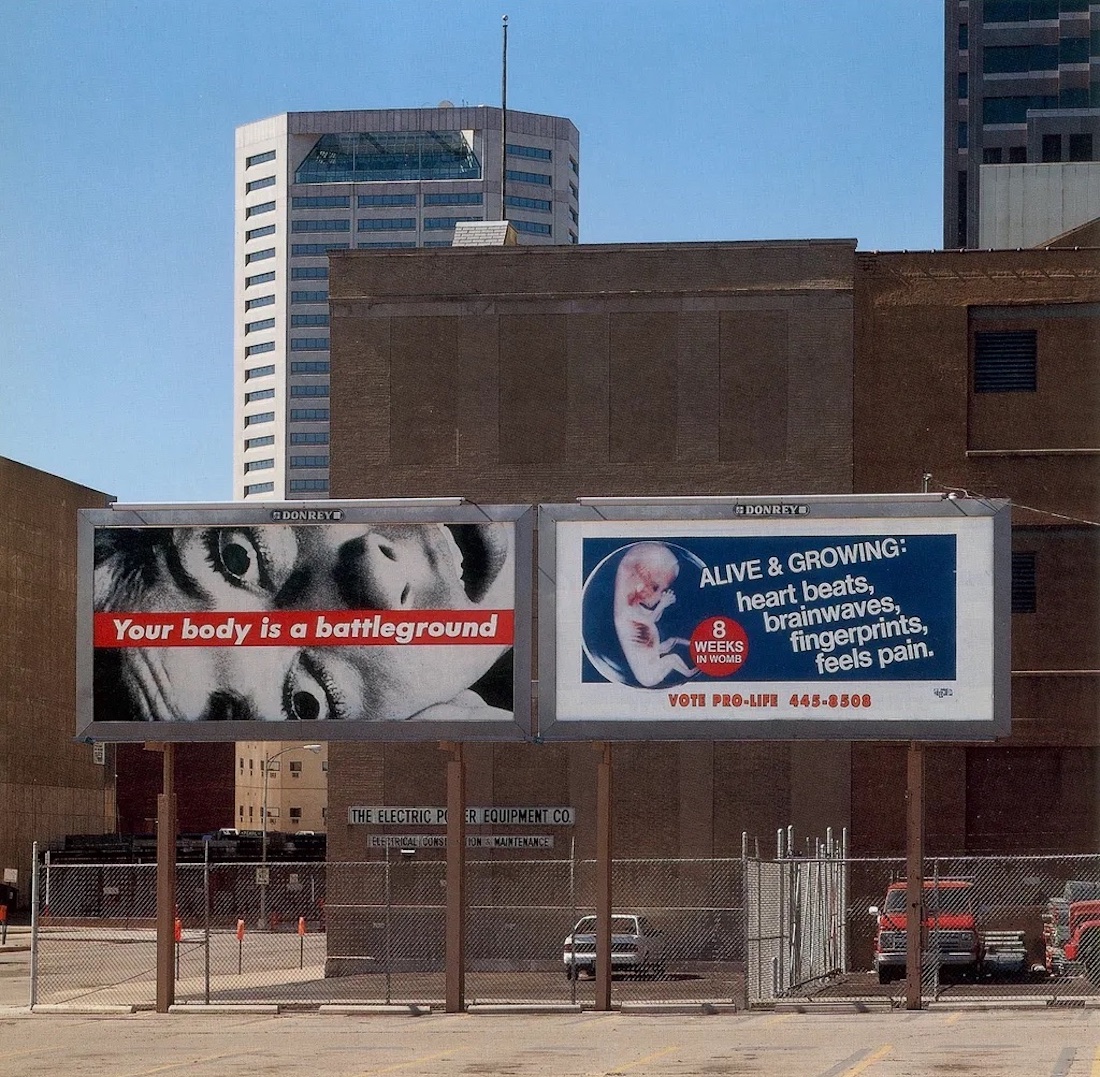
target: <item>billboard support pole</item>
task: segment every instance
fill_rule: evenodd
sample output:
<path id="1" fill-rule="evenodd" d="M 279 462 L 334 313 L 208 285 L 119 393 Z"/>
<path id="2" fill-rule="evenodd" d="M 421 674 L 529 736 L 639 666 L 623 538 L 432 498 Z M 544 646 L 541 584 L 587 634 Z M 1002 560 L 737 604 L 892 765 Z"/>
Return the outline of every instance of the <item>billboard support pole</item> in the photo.
<path id="1" fill-rule="evenodd" d="M 459 742 L 443 742 L 440 749 L 452 753 L 447 765 L 446 902 L 446 1013 L 464 1013 L 464 992 L 465 862 L 465 765 L 463 744 Z"/>
<path id="2" fill-rule="evenodd" d="M 145 745 L 148 750 L 162 751 L 163 762 L 162 791 L 157 800 L 157 841 L 156 994 L 156 1013 L 167 1013 L 174 1002 L 174 972 L 177 808 L 174 787 L 174 743 L 166 743 L 157 746 Z"/>
<path id="3" fill-rule="evenodd" d="M 907 855 L 906 1010 L 918 1010 L 922 1008 L 923 900 L 924 812 L 924 755 L 922 743 L 914 741 L 909 744 L 907 762 L 906 816 Z"/>
<path id="4" fill-rule="evenodd" d="M 596 919 L 596 964 L 595 1009 L 599 1011 L 609 1011 L 611 1007 L 611 934 L 612 899 L 612 839 L 611 816 L 612 788 L 612 747 L 609 741 L 596 746 L 601 755 L 597 775 Z"/>

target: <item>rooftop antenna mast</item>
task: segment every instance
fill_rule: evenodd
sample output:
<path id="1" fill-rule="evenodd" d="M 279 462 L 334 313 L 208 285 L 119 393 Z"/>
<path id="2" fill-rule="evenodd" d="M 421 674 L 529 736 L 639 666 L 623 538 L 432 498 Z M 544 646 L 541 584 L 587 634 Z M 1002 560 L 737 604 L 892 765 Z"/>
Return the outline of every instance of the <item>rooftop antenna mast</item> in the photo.
<path id="1" fill-rule="evenodd" d="M 505 206 L 507 117 L 507 58 L 508 36 L 508 14 L 502 16 L 502 72 L 501 95 L 502 102 L 501 113 L 501 160 L 500 183 L 500 220 L 506 220 Z"/>

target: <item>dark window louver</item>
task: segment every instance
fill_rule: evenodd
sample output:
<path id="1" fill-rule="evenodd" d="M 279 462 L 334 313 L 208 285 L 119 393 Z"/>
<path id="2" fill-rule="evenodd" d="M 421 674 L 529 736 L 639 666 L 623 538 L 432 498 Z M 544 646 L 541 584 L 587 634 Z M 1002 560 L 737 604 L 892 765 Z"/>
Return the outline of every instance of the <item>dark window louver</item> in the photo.
<path id="1" fill-rule="evenodd" d="M 975 392 L 1036 392 L 1037 335 L 1035 330 L 1005 332 L 978 332 L 975 336 Z"/>
<path id="2" fill-rule="evenodd" d="M 1013 613 L 1032 613 L 1036 611 L 1036 587 L 1035 568 L 1036 556 L 1034 552 L 1015 553 L 1011 554 L 1011 608 Z"/>

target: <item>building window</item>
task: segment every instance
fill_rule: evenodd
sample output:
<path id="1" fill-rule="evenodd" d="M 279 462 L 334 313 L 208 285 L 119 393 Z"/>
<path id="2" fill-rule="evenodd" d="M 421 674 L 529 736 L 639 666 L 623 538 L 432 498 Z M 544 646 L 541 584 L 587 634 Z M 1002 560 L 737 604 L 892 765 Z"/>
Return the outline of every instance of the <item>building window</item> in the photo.
<path id="1" fill-rule="evenodd" d="M 457 216 L 455 217 L 430 217 L 424 219 L 423 226 L 425 231 L 437 230 L 452 230 L 458 222 L 481 221 L 483 218 L 479 216 Z"/>
<path id="2" fill-rule="evenodd" d="M 959 51 L 966 51 L 968 48 L 968 24 L 964 22 L 958 25 L 957 44 Z"/>
<path id="3" fill-rule="evenodd" d="M 1028 110 L 1046 110 L 1055 109 L 1060 105 L 1057 95 L 1014 95 L 1001 97 L 985 97 L 983 101 L 983 124 L 1023 124 L 1027 122 Z"/>
<path id="4" fill-rule="evenodd" d="M 267 365 L 246 369 L 245 374 L 245 380 L 250 380 L 261 377 L 275 374 L 275 364 Z"/>
<path id="5" fill-rule="evenodd" d="M 269 271 L 263 273 L 247 277 L 245 282 L 246 287 L 250 287 L 265 283 L 275 281 L 276 275 L 274 271 Z"/>
<path id="6" fill-rule="evenodd" d="M 248 809 L 248 816 L 250 821 L 252 821 L 254 816 L 254 806 L 250 805 Z M 266 485 L 272 485 L 272 489 L 274 484 L 263 484 Z"/>
<path id="7" fill-rule="evenodd" d="M 250 345 L 245 348 L 245 356 L 248 357 L 260 354 L 275 352 L 275 342 L 265 342 L 265 343 Z"/>
<path id="8" fill-rule="evenodd" d="M 1086 37 L 1075 37 L 1071 38 L 1062 38 L 1059 43 L 1058 55 L 1059 65 L 1076 64 L 1088 64 L 1090 60 L 1090 39 Z"/>
<path id="9" fill-rule="evenodd" d="M 569 164 L 572 171 L 575 175 L 579 175 L 579 169 L 578 162 L 574 158 L 570 157 L 569 160 Z"/>
<path id="10" fill-rule="evenodd" d="M 321 338 L 299 338 L 291 340 L 291 351 L 327 351 L 329 347 L 329 337 L 323 337 Z"/>
<path id="11" fill-rule="evenodd" d="M 247 300 L 244 307 L 246 311 L 275 304 L 275 298 L 274 294 L 268 295 Z"/>
<path id="12" fill-rule="evenodd" d="M 246 184 L 246 193 L 251 193 L 255 191 L 267 188 L 275 185 L 276 181 L 275 175 L 252 181 Z"/>
<path id="13" fill-rule="evenodd" d="M 293 196 L 292 201 L 292 209 L 300 209 L 345 208 L 350 208 L 350 195 L 328 195 L 326 196 Z"/>
<path id="14" fill-rule="evenodd" d="M 357 249 L 383 249 L 416 248 L 416 243 L 412 241 L 377 241 L 373 242 L 361 242 L 357 243 Z"/>
<path id="15" fill-rule="evenodd" d="M 305 491 L 323 492 L 328 490 L 328 480 L 321 478 L 311 478 L 307 479 L 291 479 L 289 483 L 289 489 L 296 492 Z"/>
<path id="16" fill-rule="evenodd" d="M 959 248 L 965 247 L 967 243 L 968 211 L 967 201 L 968 197 L 968 178 L 966 170 L 959 170 L 957 174 L 957 214 L 956 218 L 957 240 Z"/>
<path id="17" fill-rule="evenodd" d="M 1003 155 L 1001 147 L 983 147 L 983 164 L 1001 164 Z"/>
<path id="18" fill-rule="evenodd" d="M 279 819 L 282 810 L 276 806 L 268 806 L 267 811 L 267 815 L 269 819 Z"/>
<path id="19" fill-rule="evenodd" d="M 1068 159 L 1072 162 L 1082 162 L 1093 161 L 1093 135 L 1089 133 L 1069 134 L 1069 152 Z"/>
<path id="20" fill-rule="evenodd" d="M 248 168 L 271 161 L 276 159 L 276 150 L 269 150 L 246 158 L 246 168 Z"/>
<path id="21" fill-rule="evenodd" d="M 321 768 L 322 772 L 327 772 L 329 768 L 328 764 L 328 760 L 321 760 Z"/>
<path id="22" fill-rule="evenodd" d="M 270 201 L 253 205 L 246 208 L 245 215 L 248 218 L 274 211 L 276 207 L 276 201 Z"/>
<path id="23" fill-rule="evenodd" d="M 518 232 L 532 234 L 543 235 L 550 236 L 552 231 L 551 225 L 547 223 L 524 221 L 526 220 L 513 220 L 512 223 Z"/>
<path id="24" fill-rule="evenodd" d="M 271 224 L 246 231 L 245 237 L 246 242 L 276 234 L 276 225 Z"/>
<path id="25" fill-rule="evenodd" d="M 291 433 L 289 437 L 290 444 L 329 444 L 329 433 L 319 431 L 317 432 L 303 432 Z"/>
<path id="26" fill-rule="evenodd" d="M 292 314 L 291 319 L 291 327 L 316 326 L 328 327 L 330 320 L 328 314 Z"/>
<path id="27" fill-rule="evenodd" d="M 350 219 L 303 219 L 291 221 L 291 232 L 296 233 L 325 232 L 350 232 Z"/>
<path id="28" fill-rule="evenodd" d="M 431 240 L 426 242 L 422 245 L 426 248 L 448 248 L 452 246 L 451 240 Z"/>
<path id="29" fill-rule="evenodd" d="M 552 180 L 550 175 L 539 173 L 511 170 L 506 170 L 506 179 L 510 181 L 547 186 L 552 186 Z"/>
<path id="30" fill-rule="evenodd" d="M 1013 613 L 1036 613 L 1036 582 L 1035 578 L 1036 556 L 1035 552 L 1013 552 L 1011 556 L 1011 609 Z"/>
<path id="31" fill-rule="evenodd" d="M 290 421 L 329 421 L 330 415 L 330 410 L 326 408 L 308 408 L 304 409 L 290 409 Z"/>
<path id="32" fill-rule="evenodd" d="M 968 99 L 968 73 L 964 72 L 959 72 L 957 81 L 958 95 L 958 99 Z"/>
<path id="33" fill-rule="evenodd" d="M 329 274 L 327 266 L 307 266 L 305 267 L 292 267 L 291 272 L 291 279 L 328 279 Z"/>
<path id="34" fill-rule="evenodd" d="M 291 374 L 322 374 L 329 373 L 330 365 L 328 361 L 317 360 L 311 361 L 295 361 L 291 363 Z"/>
<path id="35" fill-rule="evenodd" d="M 1062 142 L 1060 134 L 1044 134 L 1042 137 L 1042 162 L 1047 163 L 1061 162 Z"/>
<path id="36" fill-rule="evenodd" d="M 416 194 L 377 194 L 373 195 L 358 195 L 357 204 L 358 208 L 378 206 L 411 206 L 416 205 Z"/>
<path id="37" fill-rule="evenodd" d="M 291 456 L 289 459 L 289 467 L 296 469 L 328 468 L 329 464 L 329 457 L 326 455 L 322 456 Z"/>
<path id="38" fill-rule="evenodd" d="M 542 148 L 517 144 L 506 144 L 506 151 L 509 156 L 513 156 L 550 161 L 552 158 L 551 150 Z"/>
<path id="39" fill-rule="evenodd" d="M 275 390 L 273 387 L 249 392 L 245 394 L 245 404 L 253 403 L 262 400 L 275 398 Z"/>
<path id="40" fill-rule="evenodd" d="M 329 296 L 328 290 L 320 290 L 318 291 L 291 291 L 291 303 L 327 303 Z"/>
<path id="41" fill-rule="evenodd" d="M 1026 146 L 1018 146 L 1014 147 L 1010 147 L 1008 153 L 1008 159 L 1009 163 L 1027 163 L 1027 150 Z"/>
<path id="42" fill-rule="evenodd" d="M 569 242 L 572 244 L 579 244 L 578 236 L 570 231 L 569 234 Z"/>
<path id="43" fill-rule="evenodd" d="M 302 818 L 302 809 L 299 807 L 292 807 L 289 808 L 289 818 L 291 822 L 300 822 Z"/>
<path id="44" fill-rule="evenodd" d="M 295 172 L 295 183 L 401 182 L 425 180 L 481 180 L 481 164 L 462 131 L 404 131 L 400 132 L 336 133 L 322 135 Z"/>
<path id="45" fill-rule="evenodd" d="M 552 202 L 548 200 L 511 195 L 506 195 L 505 200 L 506 206 L 544 212 L 551 212 L 552 208 Z"/>
<path id="46" fill-rule="evenodd" d="M 275 414 L 272 410 L 268 412 L 263 412 L 246 415 L 244 421 L 244 426 L 250 426 L 274 421 Z"/>
<path id="47" fill-rule="evenodd" d="M 303 765 L 301 761 L 291 760 L 289 763 L 288 769 L 291 774 L 301 774 L 303 770 Z M 292 809 L 291 810 L 292 817 L 295 810 L 300 811 L 300 809 Z"/>
<path id="48" fill-rule="evenodd" d="M 329 386 L 326 384 L 307 384 L 291 386 L 290 393 L 290 397 L 329 397 Z"/>
<path id="49" fill-rule="evenodd" d="M 976 393 L 993 392 L 1035 392 L 1037 387 L 1037 334 L 1035 330 L 989 331 L 975 333 L 974 389 Z"/>
<path id="50" fill-rule="evenodd" d="M 579 202 L 579 190 L 576 185 L 570 182 L 569 187 L 573 200 Z"/>
<path id="51" fill-rule="evenodd" d="M 247 334 L 258 331 L 274 328 L 275 324 L 275 318 L 273 317 L 245 324 L 245 333 Z"/>
<path id="52" fill-rule="evenodd" d="M 268 248 L 262 250 L 246 254 L 245 259 L 245 264 L 250 264 L 257 261 L 270 259 L 275 257 L 275 248 Z"/>
<path id="53" fill-rule="evenodd" d="M 1058 107 L 1062 109 L 1085 109 L 1090 107 L 1090 90 L 1086 87 L 1066 87 L 1061 89 L 1058 98 Z"/>
<path id="54" fill-rule="evenodd" d="M 447 193 L 424 194 L 424 205 L 483 205 L 483 194 L 479 192 L 453 192 Z"/>
<path id="55" fill-rule="evenodd" d="M 264 482 L 255 484 L 245 485 L 244 490 L 244 496 L 248 496 L 265 493 L 274 492 L 274 482 Z M 252 810 L 250 806 L 250 818 Z"/>
<path id="56" fill-rule="evenodd" d="M 359 231 L 414 230 L 416 223 L 415 218 L 359 218 L 357 225 Z"/>
<path id="57" fill-rule="evenodd" d="M 968 145 L 968 122 L 962 121 L 957 124 L 957 142 L 958 148 L 965 149 Z"/>
<path id="58" fill-rule="evenodd" d="M 350 243 L 330 242 L 332 243 L 321 243 L 291 244 L 291 256 L 315 256 L 324 255 L 333 250 L 346 250 L 350 248 Z"/>
<path id="59" fill-rule="evenodd" d="M 259 437 L 246 439 L 244 443 L 245 452 L 247 451 L 262 447 L 273 445 L 275 441 L 274 435 L 266 435 Z M 242 760 L 242 768 L 243 766 L 243 758 Z"/>
<path id="60" fill-rule="evenodd" d="M 246 462 L 244 468 L 245 473 L 262 470 L 270 469 L 274 467 L 274 458 L 263 459 Z"/>
<path id="61" fill-rule="evenodd" d="M 1032 15 L 1032 7 L 1038 5 L 1033 5 L 1030 0 L 987 0 L 984 12 L 984 24 L 995 23 L 1028 22 Z M 1055 13 L 1058 5 L 1055 1 Z"/>
<path id="62" fill-rule="evenodd" d="M 579 224 L 579 215 L 576 209 L 570 206 L 569 211 L 570 216 L 574 224 Z"/>

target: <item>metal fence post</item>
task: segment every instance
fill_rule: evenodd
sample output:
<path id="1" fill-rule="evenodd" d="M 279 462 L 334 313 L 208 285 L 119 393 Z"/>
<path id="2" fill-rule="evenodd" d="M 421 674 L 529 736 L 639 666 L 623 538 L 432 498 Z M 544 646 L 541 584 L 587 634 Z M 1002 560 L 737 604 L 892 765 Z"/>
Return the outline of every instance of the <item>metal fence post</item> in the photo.
<path id="1" fill-rule="evenodd" d="M 210 1001 L 210 930 L 211 908 L 210 871 L 210 844 L 209 839 L 204 839 L 204 980 L 204 998 L 205 1004 L 209 1005 Z"/>
<path id="2" fill-rule="evenodd" d="M 38 956 L 39 902 L 39 877 L 38 844 L 36 840 L 32 845 L 32 864 L 31 897 L 32 912 L 31 933 L 30 984 L 29 1007 L 33 1009 L 37 1002 Z"/>
<path id="3" fill-rule="evenodd" d="M 575 836 L 571 838 L 570 849 L 569 886 L 571 910 L 570 936 L 570 964 L 569 968 L 570 1000 L 572 1004 L 576 1004 L 577 984 L 577 972 L 575 956 L 575 926 L 578 922 L 576 892 L 576 861 L 575 857 L 576 845 Z"/>
<path id="4" fill-rule="evenodd" d="M 391 848 L 388 844 L 385 849 L 384 882 L 385 908 L 385 935 L 384 958 L 385 992 L 385 1001 L 388 1005 L 391 1001 L 391 961 L 392 897 L 391 870 Z"/>

